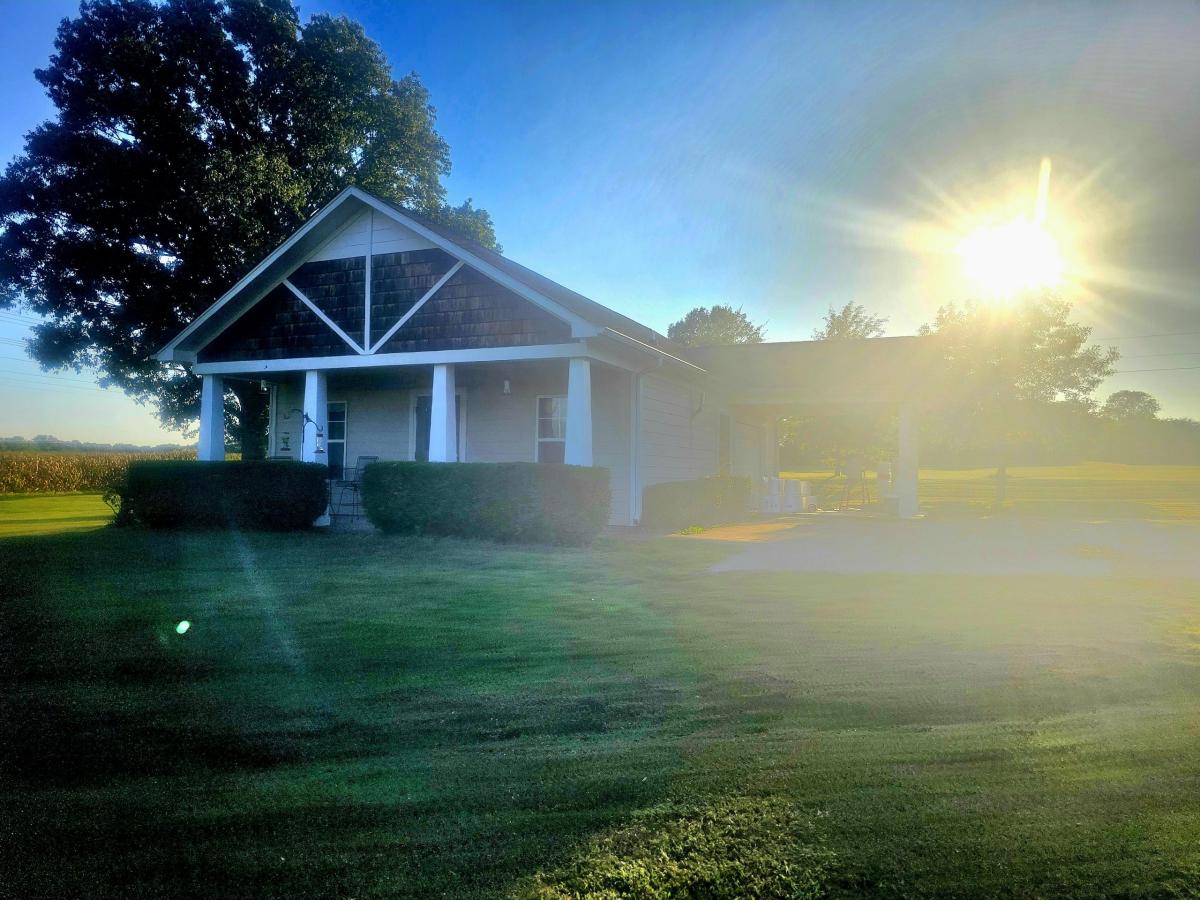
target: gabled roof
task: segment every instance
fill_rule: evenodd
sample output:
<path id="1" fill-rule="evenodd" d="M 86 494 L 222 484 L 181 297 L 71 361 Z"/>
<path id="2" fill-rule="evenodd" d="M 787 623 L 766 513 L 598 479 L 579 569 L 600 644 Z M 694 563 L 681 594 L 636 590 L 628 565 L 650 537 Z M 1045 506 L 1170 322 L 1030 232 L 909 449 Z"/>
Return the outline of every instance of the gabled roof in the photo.
<path id="1" fill-rule="evenodd" d="M 356 216 L 369 208 L 385 214 L 477 271 L 570 324 L 574 337 L 590 337 L 610 332 L 669 355 L 681 355 L 681 350 L 660 334 L 481 245 L 396 204 L 377 197 L 355 186 L 344 190 L 156 354 L 161 361 L 195 362 L 197 352 L 272 290 L 298 266 Z"/>

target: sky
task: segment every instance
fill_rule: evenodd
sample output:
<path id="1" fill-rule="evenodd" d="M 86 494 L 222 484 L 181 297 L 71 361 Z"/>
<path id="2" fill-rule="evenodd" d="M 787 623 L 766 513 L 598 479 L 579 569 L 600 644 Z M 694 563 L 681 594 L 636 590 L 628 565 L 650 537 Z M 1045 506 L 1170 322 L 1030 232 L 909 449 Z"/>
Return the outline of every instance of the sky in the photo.
<path id="1" fill-rule="evenodd" d="M 430 91 L 454 164 L 446 183 L 452 203 L 469 197 L 492 214 L 505 255 L 661 331 L 694 306 L 730 302 L 767 326 L 768 340 L 807 339 L 829 306 L 855 301 L 888 318 L 888 334 L 912 334 L 942 305 L 972 295 L 956 248 L 974 228 L 1033 213 L 1042 158 L 1052 160 L 1044 225 L 1059 243 L 1075 317 L 1123 353 L 1119 371 L 1097 394 L 1130 388 L 1154 393 L 1168 415 L 1200 416 L 1200 5 L 1190 3 L 836 3 L 406 2 L 300 3 L 302 17 L 327 11 L 359 20 L 384 49 L 398 76 L 415 70 Z M 46 433 L 86 440 L 171 441 L 150 411 L 74 372 L 48 376 L 20 358 L 25 323 L 0 310 L 0 435 Z M 31 73 L 49 59 L 57 20 L 76 11 L 75 3 L 0 1 L 0 162 L 21 152 L 24 133 L 54 112 Z"/>

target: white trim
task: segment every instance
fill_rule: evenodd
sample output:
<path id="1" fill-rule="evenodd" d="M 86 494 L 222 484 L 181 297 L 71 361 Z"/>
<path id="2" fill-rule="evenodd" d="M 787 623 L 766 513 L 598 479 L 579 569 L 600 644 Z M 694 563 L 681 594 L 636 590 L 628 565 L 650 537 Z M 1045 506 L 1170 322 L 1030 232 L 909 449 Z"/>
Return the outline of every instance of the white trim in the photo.
<path id="1" fill-rule="evenodd" d="M 419 222 L 404 215 L 388 204 L 354 187 L 349 187 L 346 192 L 415 232 L 430 242 L 488 277 L 570 325 L 573 337 L 597 336 L 605 330 L 570 311 L 467 250 L 458 244 L 430 230 Z"/>
<path id="2" fill-rule="evenodd" d="M 540 463 L 540 445 L 544 442 L 562 443 L 565 457 L 566 444 L 567 394 L 540 394 L 535 399 L 534 422 L 534 443 L 533 462 Z M 564 404 L 564 413 L 563 417 L 564 429 L 564 435 L 562 439 L 552 438 L 540 438 L 540 401 L 544 399 L 553 399 L 562 400 Z"/>
<path id="3" fill-rule="evenodd" d="M 464 263 L 460 260 L 453 266 L 372 346 L 367 352 L 374 354 L 388 340 L 424 305 L 463 267 Z"/>
<path id="4" fill-rule="evenodd" d="M 640 465 L 641 388 L 642 374 L 638 372 L 630 372 L 631 385 L 630 394 L 630 431 L 629 464 L 630 482 L 629 511 L 631 524 L 639 524 L 641 515 L 641 478 Z"/>
<path id="5" fill-rule="evenodd" d="M 269 394 L 268 435 L 268 457 L 273 457 L 277 455 L 278 420 L 278 384 L 271 383 L 268 390 Z"/>
<path id="6" fill-rule="evenodd" d="M 349 446 L 348 441 L 349 427 L 349 406 L 348 401 L 327 399 L 326 404 L 325 445 L 327 465 L 330 457 L 329 446 L 332 440 L 329 435 L 329 407 L 335 405 L 342 405 L 344 413 L 344 417 L 342 421 L 344 437 L 336 442 L 343 445 L 342 479 L 344 478 L 349 458 Z"/>
<path id="7" fill-rule="evenodd" d="M 432 393 L 424 390 L 417 390 L 410 393 L 409 410 L 408 449 L 408 461 L 416 461 L 416 408 L 418 399 L 424 397 L 432 399 Z M 459 419 L 458 423 L 459 437 L 459 462 L 466 462 L 466 436 L 467 420 L 466 397 L 459 389 L 456 393 L 456 408 Z"/>
<path id="8" fill-rule="evenodd" d="M 299 229 L 241 279 L 215 302 L 195 319 L 156 355 L 161 361 L 171 361 L 174 349 L 281 257 L 286 252 L 342 204 L 348 196 L 362 194 L 353 188 L 346 188 L 322 208 Z M 273 289 L 273 285 L 262 293 L 259 299 Z"/>
<path id="9" fill-rule="evenodd" d="M 211 461 L 225 460 L 224 403 L 224 379 L 214 375 L 205 375 L 202 380 L 200 417 L 197 456 L 198 460 Z"/>
<path id="10" fill-rule="evenodd" d="M 194 364 L 192 368 L 196 374 L 255 374 L 267 372 L 306 371 L 312 369 L 330 370 L 352 368 L 422 366 L 444 363 L 465 363 L 569 358 L 584 355 L 603 359 L 581 343 L 567 343 L 459 350 L 423 351 L 366 355 L 296 358 L 273 360 L 251 360 Z"/>
<path id="11" fill-rule="evenodd" d="M 564 451 L 564 462 L 569 465 L 594 466 L 593 418 L 591 378 L 591 361 L 586 357 L 577 356 L 569 359 L 567 401 L 566 440 Z"/>
<path id="12" fill-rule="evenodd" d="M 369 212 L 367 250 L 365 258 L 364 307 L 364 320 L 362 344 L 364 348 L 371 347 L 370 331 L 371 327 L 371 305 L 373 249 L 374 241 L 374 217 L 375 213 L 372 208 Z"/>
<path id="13" fill-rule="evenodd" d="M 303 303 L 312 311 L 345 342 L 359 354 L 367 352 L 356 342 L 300 290 L 294 286 L 288 278 L 284 278 L 282 284 L 286 287 Z"/>

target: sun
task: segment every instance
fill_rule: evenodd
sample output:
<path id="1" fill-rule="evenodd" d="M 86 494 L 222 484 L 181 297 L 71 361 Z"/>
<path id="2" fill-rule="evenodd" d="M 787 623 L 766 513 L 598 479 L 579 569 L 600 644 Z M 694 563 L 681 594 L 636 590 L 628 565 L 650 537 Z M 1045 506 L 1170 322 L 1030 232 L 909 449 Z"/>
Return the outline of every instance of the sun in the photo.
<path id="1" fill-rule="evenodd" d="M 1021 217 L 1000 226 L 983 226 L 966 236 L 956 248 L 961 260 L 964 275 L 983 295 L 994 298 L 1007 299 L 1028 291 L 1059 286 L 1063 277 L 1063 263 L 1057 243 L 1051 234 L 1039 225 Z"/>
<path id="2" fill-rule="evenodd" d="M 963 274 L 983 296 L 995 299 L 1008 299 L 1028 291 L 1056 287 L 1062 283 L 1064 270 L 1063 259 L 1055 239 L 1044 226 L 1048 199 L 1051 164 L 1048 158 L 1042 160 L 1032 220 L 1023 215 L 1005 223 L 979 226 L 958 243 L 956 250 L 961 260 Z"/>

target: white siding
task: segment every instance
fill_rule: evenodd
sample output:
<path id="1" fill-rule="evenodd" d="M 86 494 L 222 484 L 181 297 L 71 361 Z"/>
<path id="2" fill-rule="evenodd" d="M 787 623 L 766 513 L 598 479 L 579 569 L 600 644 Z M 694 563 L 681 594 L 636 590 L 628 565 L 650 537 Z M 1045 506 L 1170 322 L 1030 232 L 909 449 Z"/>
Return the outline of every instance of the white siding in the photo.
<path id="1" fill-rule="evenodd" d="M 309 261 L 323 260 L 362 256 L 366 255 L 368 244 L 368 230 L 371 219 L 371 212 L 365 212 L 354 219 L 309 257 Z M 414 232 L 378 212 L 374 217 L 374 232 L 373 253 L 380 254 L 433 248 L 432 244 Z"/>
<path id="2" fill-rule="evenodd" d="M 763 424 L 741 418 L 721 395 L 658 375 L 646 375 L 642 380 L 640 425 L 642 438 L 641 453 L 641 488 L 662 482 L 699 478 L 717 474 L 720 466 L 720 421 L 722 414 L 730 415 L 731 473 L 751 478 L 755 486 L 769 470 L 767 427 Z"/>

